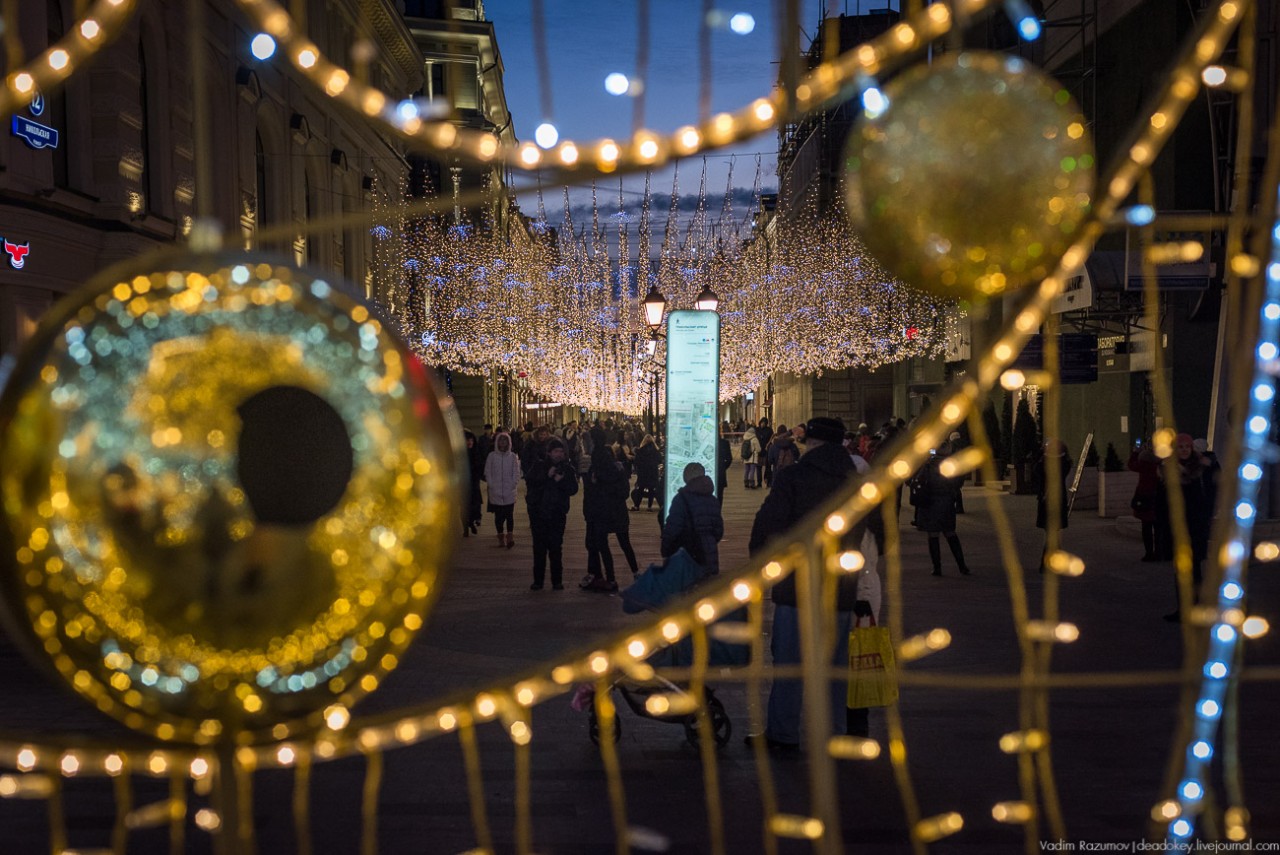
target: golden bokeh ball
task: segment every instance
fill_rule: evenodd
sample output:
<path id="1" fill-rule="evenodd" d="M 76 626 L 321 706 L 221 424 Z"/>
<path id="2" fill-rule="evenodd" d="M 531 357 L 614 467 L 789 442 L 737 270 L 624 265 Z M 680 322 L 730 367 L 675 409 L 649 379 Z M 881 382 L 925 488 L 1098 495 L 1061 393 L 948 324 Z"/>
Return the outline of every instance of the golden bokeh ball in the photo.
<path id="1" fill-rule="evenodd" d="M 24 350 L 0 403 L 0 495 L 2 502 L 0 587 L 9 623 L 76 691 L 129 726 L 163 739 L 194 743 L 263 741 L 321 726 L 322 709 L 337 702 L 349 705 L 378 686 L 422 626 L 438 591 L 457 523 L 460 428 L 430 374 L 366 306 L 337 284 L 268 258 L 177 256 L 138 272 L 109 274 L 56 306 Z"/>
<path id="2" fill-rule="evenodd" d="M 850 134 L 845 156 L 846 188 L 852 222 L 874 257 L 903 281 L 938 294 L 966 298 L 992 295 L 1046 278 L 1068 247 L 1089 212 L 1095 171 L 1092 145 L 1082 117 L 1065 88 L 1018 57 L 968 51 L 910 69 L 884 87 L 883 99 L 866 98 L 863 115 Z"/>

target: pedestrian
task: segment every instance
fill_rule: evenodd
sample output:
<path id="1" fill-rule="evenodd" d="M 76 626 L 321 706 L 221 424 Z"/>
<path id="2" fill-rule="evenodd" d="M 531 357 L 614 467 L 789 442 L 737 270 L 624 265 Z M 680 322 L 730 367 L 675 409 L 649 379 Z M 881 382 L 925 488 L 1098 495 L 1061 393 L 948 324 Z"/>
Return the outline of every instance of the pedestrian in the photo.
<path id="1" fill-rule="evenodd" d="M 766 455 L 770 463 L 772 475 L 767 480 L 772 487 L 772 478 L 779 472 L 794 464 L 800 458 L 800 452 L 795 442 L 791 431 L 784 425 L 779 425 L 777 432 L 770 441 L 769 448 Z"/>
<path id="2" fill-rule="evenodd" d="M 959 431 L 952 431 L 948 438 L 953 454 L 967 447 L 968 443 L 963 440 L 962 435 Z M 960 479 L 955 493 L 956 499 L 956 514 L 965 514 L 963 499 L 963 485 L 967 475 Z"/>
<path id="3" fill-rule="evenodd" d="M 723 506 L 724 494 L 727 488 L 728 472 L 732 462 L 732 450 L 727 436 L 728 422 L 722 422 L 722 429 L 717 441 L 717 469 L 716 496 L 719 503 Z"/>
<path id="4" fill-rule="evenodd" d="M 586 544 L 588 559 L 588 573 L 579 586 L 585 590 L 613 592 L 619 590 L 615 577 L 613 559 L 608 540 L 609 533 L 618 531 L 627 521 L 626 502 L 628 483 L 621 465 L 610 446 L 597 438 L 590 468 L 583 480 L 583 513 L 586 524 Z"/>
<path id="5" fill-rule="evenodd" d="M 1037 488 L 1037 508 L 1036 527 L 1046 531 L 1045 541 L 1040 564 L 1040 572 L 1045 572 L 1049 546 L 1048 537 L 1049 502 L 1048 498 L 1051 488 L 1057 492 L 1059 530 L 1066 530 L 1069 520 L 1069 510 L 1067 481 L 1070 476 L 1071 464 L 1065 443 L 1057 439 L 1047 439 L 1044 443 L 1039 459 L 1032 464 L 1032 482 Z M 1049 463 L 1051 457 L 1057 459 L 1057 469 L 1056 486 L 1050 483 L 1049 472 Z"/>
<path id="6" fill-rule="evenodd" d="M 1202 580 L 1202 563 L 1207 554 L 1212 510 L 1210 506 L 1207 486 L 1209 463 L 1195 451 L 1192 437 L 1184 432 L 1175 437 L 1174 452 L 1183 504 L 1183 513 L 1192 554 L 1192 603 L 1199 603 L 1199 590 Z M 1166 621 L 1177 622 L 1181 620 L 1181 596 L 1175 575 L 1176 610 L 1163 616 Z M 1158 472 L 1163 483 L 1168 473 L 1163 465 Z M 1162 485 L 1161 492 L 1165 492 L 1168 488 Z"/>
<path id="7" fill-rule="evenodd" d="M 661 553 L 664 558 L 670 557 L 683 547 L 696 562 L 709 574 L 719 574 L 718 544 L 725 532 L 719 503 L 714 496 L 714 485 L 701 463 L 691 462 L 685 466 L 682 474 L 684 486 L 679 489 L 667 511 L 662 531 Z"/>
<path id="8" fill-rule="evenodd" d="M 562 545 L 570 499 L 578 490 L 578 481 L 575 469 L 567 460 L 567 454 L 563 441 L 557 438 L 549 438 L 546 443 L 546 453 L 535 458 L 535 465 L 526 473 L 527 503 L 530 513 L 530 526 L 533 544 L 533 583 L 530 590 L 543 590 L 548 560 L 550 564 L 552 590 L 563 590 L 563 566 Z"/>
<path id="9" fill-rule="evenodd" d="M 647 499 L 649 511 L 653 509 L 655 500 L 660 500 L 659 492 L 660 484 L 660 467 L 662 463 L 662 456 L 652 435 L 646 434 L 635 454 L 636 483 L 631 495 L 633 510 L 639 511 L 642 499 Z"/>
<path id="10" fill-rule="evenodd" d="M 784 533 L 833 495 L 849 486 L 857 477 L 850 458 L 842 445 L 845 429 L 839 419 L 815 417 L 806 424 L 807 448 L 795 464 L 777 473 L 771 490 L 755 516 L 749 543 L 750 554 L 759 553 L 772 538 Z M 801 682 L 793 679 L 774 679 L 769 697 L 765 741 L 768 748 L 779 751 L 799 751 L 803 691 Z M 773 588 L 772 597 L 775 606 L 770 649 L 775 667 L 800 663 L 800 630 L 795 575 L 791 573 Z M 857 589 L 858 577 L 863 572 L 841 575 L 837 584 L 834 627 L 836 638 L 825 640 L 832 651 L 831 664 L 845 673 L 848 670 L 848 639 L 858 607 Z M 837 733 L 847 732 L 851 723 L 847 713 L 847 680 L 832 681 L 829 701 L 832 726 Z M 848 535 L 852 543 L 860 543 L 865 529 L 860 522 Z M 747 736 L 749 744 L 756 737 Z"/>
<path id="11" fill-rule="evenodd" d="M 1157 529 L 1158 524 L 1156 507 L 1160 490 L 1160 461 L 1152 451 L 1149 444 L 1145 446 L 1140 438 L 1131 452 L 1127 465 L 1128 470 L 1138 473 L 1138 479 L 1130 505 L 1134 515 L 1140 522 L 1144 551 L 1141 562 L 1150 562 L 1163 560 L 1160 554 L 1160 545 L 1165 538 Z"/>
<path id="12" fill-rule="evenodd" d="M 1218 483 L 1222 468 L 1216 454 L 1207 448 L 1207 441 L 1203 438 L 1198 438 L 1193 441 L 1193 450 L 1204 462 L 1205 496 L 1209 519 L 1213 518 L 1216 512 L 1216 503 L 1218 491 Z"/>
<path id="13" fill-rule="evenodd" d="M 745 464 L 744 479 L 744 489 L 755 489 L 758 470 L 761 447 L 760 443 L 757 439 L 756 427 L 748 426 L 742 437 L 742 444 L 740 450 L 740 455 Z"/>
<path id="14" fill-rule="evenodd" d="M 481 455 L 476 435 L 469 431 L 464 431 L 465 452 L 469 485 L 465 503 L 462 512 L 463 536 L 468 538 L 470 534 L 477 534 L 482 520 L 482 493 L 481 482 L 484 476 L 484 459 Z"/>
<path id="15" fill-rule="evenodd" d="M 499 547 L 513 548 L 514 544 L 513 528 L 514 524 L 514 510 L 520 473 L 519 459 L 511 449 L 511 436 L 505 432 L 499 432 L 494 439 L 494 449 L 486 458 L 484 476 L 488 486 L 488 510 L 493 514 Z"/>
<path id="16" fill-rule="evenodd" d="M 940 535 L 945 537 L 962 576 L 970 574 L 956 530 L 956 514 L 955 493 L 959 489 L 960 479 L 943 476 L 940 465 L 952 452 L 951 443 L 946 441 L 934 451 L 914 479 L 915 483 L 911 499 L 916 508 L 916 523 L 918 528 L 927 534 L 929 552 L 933 576 L 942 576 Z"/>

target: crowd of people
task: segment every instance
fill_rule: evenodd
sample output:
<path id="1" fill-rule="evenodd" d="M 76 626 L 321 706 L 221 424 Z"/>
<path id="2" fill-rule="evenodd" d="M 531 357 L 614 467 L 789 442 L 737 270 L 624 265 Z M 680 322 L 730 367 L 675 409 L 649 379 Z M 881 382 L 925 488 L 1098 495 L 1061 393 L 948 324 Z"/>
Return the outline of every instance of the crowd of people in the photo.
<path id="1" fill-rule="evenodd" d="M 708 575 L 719 572 L 719 544 L 724 536 L 723 491 L 734 456 L 744 463 L 744 488 L 769 490 L 754 518 L 748 549 L 755 554 L 860 474 L 908 428 L 902 419 L 888 420 L 874 433 L 864 424 L 849 432 L 838 419 L 819 417 L 789 429 L 762 419 L 757 424 L 722 425 L 714 480 L 700 463 L 689 463 L 679 475 L 683 483 L 668 509 L 663 509 L 663 441 L 631 421 L 571 422 L 557 430 L 528 423 L 519 431 L 486 425 L 482 434 L 465 433 L 471 483 L 462 518 L 464 537 L 479 533 L 487 483 L 487 509 L 493 516 L 498 548 L 510 549 L 515 545 L 514 514 L 520 480 L 524 482 L 533 558 L 531 591 L 564 589 L 564 537 L 572 497 L 582 491 L 587 571 L 579 586 L 588 591 L 613 592 L 619 590 L 610 536 L 615 540 L 634 578 L 641 571 L 630 538 L 630 514 L 658 508 L 663 560 L 682 551 Z M 1199 587 L 1216 491 L 1218 464 L 1200 441 L 1181 433 L 1175 443 L 1172 469 L 1139 442 L 1128 464 L 1139 476 L 1131 508 L 1142 523 L 1145 562 L 1171 560 L 1174 526 L 1165 480 L 1176 469 L 1183 516 L 1191 544 L 1194 587 Z M 971 574 L 957 531 L 957 516 L 964 513 L 962 475 L 947 472 L 944 462 L 968 443 L 958 430 L 936 449 L 906 484 L 914 513 L 910 523 L 926 535 L 933 576 L 943 576 L 942 539 L 946 541 L 959 574 Z M 836 598 L 836 636 L 832 664 L 845 663 L 850 628 L 863 619 L 874 621 L 880 609 L 878 561 L 885 549 L 884 513 L 872 513 L 844 536 L 848 546 L 870 552 L 867 571 L 841 577 Z M 1036 526 L 1047 531 L 1039 571 L 1049 558 L 1048 522 L 1056 513 L 1060 531 L 1069 525 L 1071 462 L 1065 443 L 1049 438 L 1026 467 L 1037 491 Z M 799 682 L 780 678 L 772 683 L 764 741 L 773 750 L 799 749 L 802 694 Z M 799 610 L 794 575 L 773 588 L 774 615 L 770 649 L 776 666 L 800 661 Z M 867 710 L 846 708 L 843 685 L 833 684 L 831 718 L 834 732 L 867 735 Z M 896 512 L 902 509 L 902 489 L 886 499 Z M 740 450 L 732 456 L 728 436 L 741 434 Z M 1165 618 L 1179 620 L 1177 609 Z"/>

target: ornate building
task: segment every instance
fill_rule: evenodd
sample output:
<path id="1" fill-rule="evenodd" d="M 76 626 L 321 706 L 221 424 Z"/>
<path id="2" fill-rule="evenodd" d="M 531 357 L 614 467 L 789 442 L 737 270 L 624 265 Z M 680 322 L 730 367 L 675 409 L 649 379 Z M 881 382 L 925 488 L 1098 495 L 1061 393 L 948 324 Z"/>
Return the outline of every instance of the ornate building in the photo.
<path id="1" fill-rule="evenodd" d="M 0 349 L 12 353 L 54 301 L 104 267 L 163 245 L 181 243 L 192 227 L 198 192 L 209 192 L 213 215 L 224 229 L 227 247 L 254 247 L 262 227 L 298 225 L 289 238 L 261 247 L 345 277 L 375 297 L 370 230 L 363 226 L 304 235 L 299 227 L 310 220 L 369 209 L 377 192 L 399 193 L 409 171 L 403 147 L 323 96 L 278 59 L 256 60 L 249 47 L 256 32 L 229 1 L 209 0 L 204 10 L 208 76 L 205 83 L 211 130 L 208 142 L 195 139 L 188 22 L 184 3 L 143 3 L 126 31 L 59 91 L 45 93 L 42 111 L 22 110 L 18 117 L 56 131 L 56 144 L 38 148 L 12 132 L 0 139 L 0 235 L 10 244 L 28 247 L 21 267 L 5 258 L 0 277 Z M 386 91 L 402 98 L 422 87 L 422 58 L 396 5 L 388 0 L 309 0 L 304 5 L 312 38 L 336 61 L 345 62 L 358 42 L 373 46 L 369 73 Z M 37 55 L 76 24 L 73 0 L 37 0 L 22 3 L 18 26 L 25 56 Z M 194 158 L 203 144 L 212 156 L 212 182 L 207 191 L 196 186 Z"/>

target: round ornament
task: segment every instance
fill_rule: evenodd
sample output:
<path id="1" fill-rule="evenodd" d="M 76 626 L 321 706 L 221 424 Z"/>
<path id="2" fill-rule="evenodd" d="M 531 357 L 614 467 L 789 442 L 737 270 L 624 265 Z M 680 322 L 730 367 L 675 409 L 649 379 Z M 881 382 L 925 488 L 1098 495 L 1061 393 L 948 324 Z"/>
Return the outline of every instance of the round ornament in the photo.
<path id="1" fill-rule="evenodd" d="M 910 69 L 884 88 L 888 106 L 873 116 L 867 113 L 851 133 L 846 152 L 846 189 L 852 221 L 872 254 L 900 279 L 936 293 L 964 298 L 994 294 L 1045 278 L 1066 250 L 1090 209 L 1094 161 L 1090 138 L 1067 90 L 1021 59 L 972 51 L 942 58 L 930 65 Z"/>
<path id="2" fill-rule="evenodd" d="M 459 427 L 425 369 L 365 306 L 322 278 L 260 257 L 172 257 L 141 274 L 109 274 L 57 306 L 25 349 L 0 402 L 0 548 L 5 558 L 0 587 L 9 620 L 74 689 L 128 725 L 162 738 L 193 743 L 278 739 L 319 725 L 327 705 L 352 702 L 377 687 L 422 625 L 441 583 L 457 517 Z"/>

